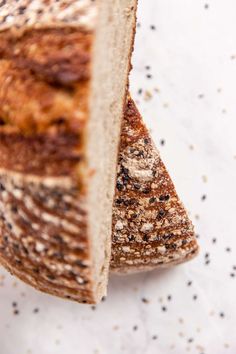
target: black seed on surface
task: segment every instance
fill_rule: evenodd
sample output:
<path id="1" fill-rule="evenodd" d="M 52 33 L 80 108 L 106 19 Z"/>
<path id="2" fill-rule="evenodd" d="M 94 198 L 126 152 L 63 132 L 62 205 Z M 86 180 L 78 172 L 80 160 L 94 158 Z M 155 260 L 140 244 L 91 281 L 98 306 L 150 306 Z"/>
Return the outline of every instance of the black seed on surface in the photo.
<path id="1" fill-rule="evenodd" d="M 161 146 L 164 146 L 165 145 L 165 141 L 166 140 L 162 139 L 160 141 Z"/>
<path id="2" fill-rule="evenodd" d="M 18 315 L 19 314 L 19 310 L 17 309 L 16 308 L 13 312 L 14 315 Z"/>
<path id="3" fill-rule="evenodd" d="M 12 225 L 10 223 L 6 223 L 8 224 L 6 225 L 9 230 L 12 230 Z"/>
<path id="4" fill-rule="evenodd" d="M 157 219 L 162 219 L 160 218 L 164 217 L 165 213 L 166 212 L 162 209 L 158 212 L 157 217 Z"/>
<path id="5" fill-rule="evenodd" d="M 170 196 L 168 195 L 161 195 L 159 198 L 160 201 L 168 201 L 170 198 Z"/>
<path id="6" fill-rule="evenodd" d="M 206 200 L 207 196 L 206 195 L 202 195 L 201 200 L 204 201 Z"/>
<path id="7" fill-rule="evenodd" d="M 226 252 L 231 252 L 231 248 L 229 247 L 227 247 L 226 250 Z"/>
<path id="8" fill-rule="evenodd" d="M 215 239 L 214 237 L 212 240 L 212 243 L 216 243 L 217 241 L 216 237 Z"/>
<path id="9" fill-rule="evenodd" d="M 171 301 L 172 300 L 172 296 L 170 295 L 167 296 L 168 301 Z"/>
<path id="10" fill-rule="evenodd" d="M 192 281 L 188 281 L 187 286 L 191 286 L 192 285 Z"/>
<path id="11" fill-rule="evenodd" d="M 21 6 L 18 8 L 18 12 L 21 16 L 22 13 L 23 15 L 26 9 L 26 7 L 25 6 Z"/>
<path id="12" fill-rule="evenodd" d="M 34 314 L 35 312 L 35 314 L 39 312 L 39 308 L 35 308 L 33 311 Z"/>
<path id="13" fill-rule="evenodd" d="M 150 301 L 146 298 L 142 298 L 141 300 L 143 303 L 148 304 L 149 302 Z"/>
<path id="14" fill-rule="evenodd" d="M 155 25 L 151 25 L 150 28 L 152 30 L 156 30 L 156 26 Z"/>
<path id="15" fill-rule="evenodd" d="M 123 184 L 122 184 L 118 181 L 116 186 L 118 190 L 118 191 L 122 191 L 124 187 Z"/>
<path id="16" fill-rule="evenodd" d="M 158 336 L 157 335 L 153 335 L 152 338 L 152 340 L 157 340 L 158 338 Z"/>
<path id="17" fill-rule="evenodd" d="M 164 305 L 162 308 L 163 313 L 164 312 L 168 311 L 167 310 L 167 309 Z"/>
<path id="18" fill-rule="evenodd" d="M 197 295 L 194 295 L 193 298 L 193 300 L 197 300 Z"/>
<path id="19" fill-rule="evenodd" d="M 230 275 L 233 279 L 235 277 L 235 273 L 230 273 Z"/>
<path id="20" fill-rule="evenodd" d="M 18 207 L 16 205 L 12 205 L 11 210 L 13 213 L 17 213 L 18 211 Z"/>
<path id="21" fill-rule="evenodd" d="M 133 235 L 129 235 L 128 238 L 129 241 L 135 241 L 135 237 Z"/>
<path id="22" fill-rule="evenodd" d="M 75 265 L 76 265 L 82 268 L 87 268 L 87 265 L 83 264 L 83 262 L 79 260 L 77 260 L 76 262 L 75 260 Z"/>
<path id="23" fill-rule="evenodd" d="M 16 308 L 17 306 L 17 302 L 12 302 L 12 307 Z"/>
<path id="24" fill-rule="evenodd" d="M 133 331 L 137 331 L 138 330 L 138 326 L 136 325 L 134 326 L 133 327 Z"/>
<path id="25" fill-rule="evenodd" d="M 225 316 L 226 315 L 222 312 L 219 313 L 221 314 L 219 314 L 221 318 L 224 318 Z"/>

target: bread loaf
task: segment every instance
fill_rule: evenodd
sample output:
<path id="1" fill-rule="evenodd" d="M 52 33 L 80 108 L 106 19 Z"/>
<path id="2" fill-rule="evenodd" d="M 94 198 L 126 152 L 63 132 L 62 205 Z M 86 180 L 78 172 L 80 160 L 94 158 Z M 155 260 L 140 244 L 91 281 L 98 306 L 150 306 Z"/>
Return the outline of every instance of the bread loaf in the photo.
<path id="1" fill-rule="evenodd" d="M 106 293 L 111 244 L 111 222 L 120 129 L 123 112 L 135 25 L 136 0 L 46 0 L 9 0 L 0 2 L 0 237 L 0 262 L 12 273 L 39 290 L 85 303 L 97 303 Z"/>
<path id="2" fill-rule="evenodd" d="M 127 104 L 122 128 L 121 143 L 118 164 L 118 173 L 115 198 L 113 209 L 113 236 L 111 270 L 118 273 L 128 273 L 165 267 L 184 262 L 194 257 L 198 252 L 198 246 L 194 232 L 193 226 L 182 203 L 179 198 L 169 175 L 151 138 L 133 101 L 129 98 Z"/>

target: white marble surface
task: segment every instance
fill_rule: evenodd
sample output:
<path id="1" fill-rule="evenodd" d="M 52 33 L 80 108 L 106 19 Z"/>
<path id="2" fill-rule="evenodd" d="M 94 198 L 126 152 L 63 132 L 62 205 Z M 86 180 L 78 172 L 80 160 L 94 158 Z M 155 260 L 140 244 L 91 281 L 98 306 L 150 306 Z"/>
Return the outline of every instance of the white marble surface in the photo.
<path id="1" fill-rule="evenodd" d="M 155 272 L 121 278 L 111 276 L 108 299 L 95 309 L 60 300 L 37 292 L 16 280 L 0 269 L 0 354 L 7 354 L 131 354 L 172 354 L 194 353 L 215 354 L 236 354 L 236 271 L 232 271 L 236 263 L 236 233 L 235 229 L 236 195 L 236 138 L 236 4 L 235 0 L 208 0 L 209 8 L 203 0 L 140 0 L 139 21 L 141 25 L 138 29 L 134 59 L 134 68 L 131 80 L 132 92 L 135 99 L 139 101 L 139 106 L 176 184 L 178 191 L 190 212 L 200 236 L 201 253 L 196 260 L 168 271 Z M 152 78 L 147 79 L 145 65 L 150 65 Z M 153 94 L 150 100 L 145 100 L 145 89 Z M 13 302 L 17 302 L 18 315 L 13 315 Z M 205 253 L 209 253 L 210 264 L 206 265 Z M 164 146 L 160 144 L 162 139 L 166 140 Z M 141 87 L 144 93 L 137 94 Z M 206 200 L 202 201 L 202 195 L 206 195 Z M 35 308 L 40 312 L 34 313 Z"/>

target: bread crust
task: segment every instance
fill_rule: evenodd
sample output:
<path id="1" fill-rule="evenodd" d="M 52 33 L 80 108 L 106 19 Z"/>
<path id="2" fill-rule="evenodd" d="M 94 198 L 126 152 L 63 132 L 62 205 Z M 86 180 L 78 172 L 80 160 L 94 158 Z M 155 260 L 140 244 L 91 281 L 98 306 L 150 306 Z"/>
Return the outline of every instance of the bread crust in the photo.
<path id="1" fill-rule="evenodd" d="M 88 93 L 90 81 L 90 67 L 93 36 L 92 32 L 69 27 L 64 28 L 30 29 L 15 33 L 11 28 L 0 33 L 1 64 L 0 69 L 0 118 L 0 227 L 1 231 L 0 252 L 1 262 L 14 274 L 40 290 L 82 302 L 96 303 L 93 280 L 87 217 L 86 182 L 88 173 L 85 160 L 85 139 L 88 111 Z"/>
<path id="2" fill-rule="evenodd" d="M 89 171 L 86 147 L 87 141 L 89 101 L 91 80 L 93 50 L 98 4 L 89 0 L 69 0 L 65 1 L 45 0 L 10 0 L 0 2 L 0 196 L 0 261 L 10 272 L 37 289 L 55 295 L 84 303 L 95 303 L 100 300 L 94 282 L 90 234 L 88 218 L 88 194 L 87 187 L 94 171 Z M 136 8 L 132 8 L 131 14 L 133 19 Z"/>
<path id="3" fill-rule="evenodd" d="M 112 249 L 111 270 L 118 273 L 129 273 L 167 267 L 184 262 L 194 257 L 198 252 L 198 247 L 195 236 L 193 226 L 182 203 L 179 198 L 169 175 L 133 101 L 129 96 L 124 116 L 118 165 L 118 173 L 115 199 L 113 209 L 113 238 Z"/>

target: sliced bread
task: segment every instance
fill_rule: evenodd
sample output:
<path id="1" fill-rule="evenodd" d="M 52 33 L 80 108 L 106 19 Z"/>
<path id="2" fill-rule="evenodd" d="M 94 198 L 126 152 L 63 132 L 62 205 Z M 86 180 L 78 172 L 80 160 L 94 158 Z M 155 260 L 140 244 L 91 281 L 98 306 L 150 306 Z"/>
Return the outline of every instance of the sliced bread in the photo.
<path id="1" fill-rule="evenodd" d="M 198 246 L 193 227 L 186 211 L 176 192 L 174 185 L 155 145 L 132 99 L 128 97 L 122 128 L 121 143 L 118 164 L 118 172 L 115 198 L 113 208 L 113 235 L 112 250 L 111 271 L 119 273 L 129 273 L 166 267 L 187 261 L 198 254 Z"/>
<path id="2" fill-rule="evenodd" d="M 39 290 L 84 303 L 97 303 L 106 293 L 111 246 L 112 205 L 114 194 L 118 150 L 122 117 L 126 93 L 135 26 L 136 0 L 65 0 L 10 0 L 0 1 L 0 262 L 12 273 Z"/>

